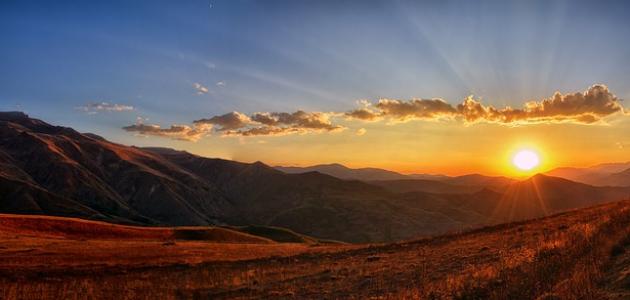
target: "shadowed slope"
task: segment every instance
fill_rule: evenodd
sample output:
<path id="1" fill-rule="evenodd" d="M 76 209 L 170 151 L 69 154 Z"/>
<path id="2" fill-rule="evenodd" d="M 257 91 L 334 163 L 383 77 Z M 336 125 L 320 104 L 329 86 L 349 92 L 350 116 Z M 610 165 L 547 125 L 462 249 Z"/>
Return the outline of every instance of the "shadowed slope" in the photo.
<path id="1" fill-rule="evenodd" d="M 122 146 L 81 134 L 69 128 L 53 126 L 26 116 L 13 113 L 1 113 L 0 118 L 0 150 L 3 158 L 2 163 L 11 167 L 11 173 L 3 172 L 2 177 L 6 180 L 22 179 L 29 188 L 17 195 L 13 193 L 3 193 L 1 199 L 5 206 L 20 207 L 27 197 L 24 193 L 28 190 L 39 191 L 38 187 L 54 193 L 65 202 L 78 202 L 112 220 L 121 219 L 131 222 L 183 224 L 208 224 L 212 222 L 212 217 L 228 209 L 224 200 L 213 192 L 215 188 L 199 180 L 193 175 L 183 170 L 153 154 L 131 147 Z M 51 210 L 45 213 L 69 215 L 60 211 Z"/>
<path id="2" fill-rule="evenodd" d="M 571 181 L 566 179 L 538 174 L 526 180 L 510 184 L 506 189 L 502 197 L 493 214 L 493 219 L 500 221 L 509 221 L 526 219 L 574 208 L 578 208 L 614 200 L 628 199 L 630 195 L 630 188 L 612 187 L 596 187 Z"/>

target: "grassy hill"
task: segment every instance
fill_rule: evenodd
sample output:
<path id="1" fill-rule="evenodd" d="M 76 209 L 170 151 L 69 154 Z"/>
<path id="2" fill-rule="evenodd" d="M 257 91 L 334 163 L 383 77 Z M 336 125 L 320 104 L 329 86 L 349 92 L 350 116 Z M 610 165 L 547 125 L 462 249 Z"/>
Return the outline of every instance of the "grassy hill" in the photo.
<path id="1" fill-rule="evenodd" d="M 82 221 L 69 236 L 63 225 L 43 226 L 45 232 L 33 232 L 25 226 L 16 226 L 11 216 L 0 216 L 0 254 L 4 259 L 0 263 L 0 298 L 46 299 L 75 297 L 116 298 L 132 295 L 153 298 L 191 298 L 216 299 L 291 298 L 302 299 L 379 297 L 393 299 L 600 299 L 626 293 L 628 280 L 626 251 L 630 234 L 630 201 L 621 201 L 526 221 L 510 223 L 428 238 L 387 244 L 342 245 L 338 244 L 271 243 L 253 244 L 187 240 L 165 243 L 163 229 L 142 229 Z M 83 232 L 101 232 L 102 238 L 92 234 L 89 239 L 77 239 Z M 108 233 L 115 229 L 128 233 L 119 240 Z M 113 227 L 108 230 L 91 228 L 90 224 Z M 65 219 L 53 219 L 59 221 L 78 222 Z"/>

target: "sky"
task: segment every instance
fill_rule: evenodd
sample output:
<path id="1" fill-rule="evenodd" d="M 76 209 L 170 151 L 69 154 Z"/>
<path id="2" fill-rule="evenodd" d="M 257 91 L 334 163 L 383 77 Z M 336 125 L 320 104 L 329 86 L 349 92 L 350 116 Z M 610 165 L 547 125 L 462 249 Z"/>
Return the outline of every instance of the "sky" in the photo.
<path id="1" fill-rule="evenodd" d="M 20 110 L 48 122 L 90 132 L 126 145 L 170 147 L 205 156 L 279 165 L 305 166 L 322 163 L 341 163 L 351 167 L 378 167 L 408 173 L 520 175 L 510 161 L 516 150 L 533 149 L 540 155 L 541 165 L 529 172 L 538 172 L 561 166 L 587 166 L 603 162 L 630 161 L 630 105 L 624 99 L 630 99 L 630 17 L 630 4 L 623 1 L 154 1 L 54 1 L 2 0 L 0 10 L 0 111 Z"/>

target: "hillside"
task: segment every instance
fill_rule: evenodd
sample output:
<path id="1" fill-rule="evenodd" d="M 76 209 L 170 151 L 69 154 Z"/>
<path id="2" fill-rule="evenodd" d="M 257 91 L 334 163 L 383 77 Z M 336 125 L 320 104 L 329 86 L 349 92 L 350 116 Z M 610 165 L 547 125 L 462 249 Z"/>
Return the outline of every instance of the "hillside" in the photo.
<path id="1" fill-rule="evenodd" d="M 229 210 L 229 203 L 216 191 L 217 187 L 200 180 L 194 175 L 149 152 L 135 148 L 112 143 L 87 135 L 81 134 L 70 128 L 51 125 L 19 113 L 1 113 L 0 118 L 0 158 L 9 171 L 1 174 L 2 182 L 1 211 L 13 213 L 36 213 L 66 216 L 77 216 L 130 223 L 186 225 L 203 225 L 215 223 L 213 217 Z"/>
<path id="2" fill-rule="evenodd" d="M 6 219 L 49 218 L 0 216 L 0 255 L 6 259 L 0 261 L 0 298 L 44 299 L 85 298 L 121 298 L 130 292 L 152 298 L 258 299 L 263 298 L 318 299 L 326 298 L 343 299 L 349 298 L 498 299 L 597 299 L 628 294 L 625 251 L 630 231 L 630 201 L 622 201 L 527 221 L 500 225 L 435 237 L 387 244 L 355 245 L 315 245 L 270 243 L 252 244 L 181 240 L 165 243 L 160 229 L 141 229 L 119 239 L 91 226 L 116 226 L 99 223 L 62 219 L 89 226 L 66 226 L 60 228 L 75 228 L 72 236 L 64 232 L 55 234 L 57 228 L 47 227 L 46 232 L 19 230 L 7 224 Z M 89 234 L 91 239 L 76 239 Z M 94 232 L 103 232 L 100 237 Z"/>
<path id="3" fill-rule="evenodd" d="M 192 240 L 223 243 L 269 244 L 277 241 L 254 234 L 250 234 L 236 228 L 206 227 L 149 227 L 129 226 L 61 217 L 22 215 L 12 215 L 0 214 L 0 235 L 7 236 L 18 234 L 23 236 L 45 238 L 56 238 L 76 240 L 98 239 L 113 240 L 150 240 L 168 242 Z"/>

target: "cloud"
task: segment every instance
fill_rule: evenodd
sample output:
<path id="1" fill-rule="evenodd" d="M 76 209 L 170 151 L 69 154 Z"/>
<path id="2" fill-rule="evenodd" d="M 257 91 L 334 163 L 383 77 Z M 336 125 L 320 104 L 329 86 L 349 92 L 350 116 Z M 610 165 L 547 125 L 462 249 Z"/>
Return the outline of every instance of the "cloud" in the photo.
<path id="1" fill-rule="evenodd" d="M 599 84 L 591 86 L 587 91 L 567 94 L 555 93 L 552 97 L 538 101 L 526 102 L 522 108 L 516 108 L 506 107 L 501 109 L 485 105 L 471 96 L 465 98 L 462 103 L 454 106 L 441 99 L 424 99 L 402 100 L 382 99 L 373 106 L 363 103 L 363 107 L 345 113 L 346 118 L 368 121 L 387 119 L 393 122 L 405 122 L 411 120 L 419 120 L 451 118 L 458 119 L 470 124 L 481 122 L 518 125 L 540 123 L 556 123 L 565 122 L 569 123 L 590 124 L 601 121 L 606 117 L 616 113 L 623 113 L 624 111 L 619 99 L 604 85 Z"/>
<path id="2" fill-rule="evenodd" d="M 408 101 L 404 101 L 385 99 L 381 99 L 376 106 L 376 108 L 380 109 L 383 115 L 395 120 L 403 122 L 405 121 L 417 119 L 434 119 L 454 115 L 456 111 L 450 104 L 441 99 L 415 99 Z"/>
<path id="3" fill-rule="evenodd" d="M 606 85 L 592 85 L 588 90 L 564 95 L 557 92 L 550 98 L 539 101 L 531 101 L 524 104 L 523 108 L 517 109 L 508 107 L 501 109 L 483 105 L 470 97 L 466 98 L 462 104 L 458 105 L 458 113 L 468 122 L 488 122 L 512 124 L 566 122 L 588 124 L 600 121 L 607 116 L 624 111 L 620 101 L 615 95 L 610 92 Z"/>
<path id="4" fill-rule="evenodd" d="M 445 101 L 441 99 L 413 99 L 408 101 L 391 99 L 380 99 L 373 107 L 370 105 L 364 105 L 364 107 L 345 113 L 347 118 L 369 121 L 379 120 L 385 118 L 393 122 L 404 122 L 412 120 L 427 119 L 437 119 L 445 117 L 451 117 L 456 115 L 456 109 Z"/>
<path id="5" fill-rule="evenodd" d="M 206 94 L 209 92 L 209 89 L 201 84 L 199 83 L 193 83 L 193 86 L 197 92 L 197 95 L 201 95 Z"/>
<path id="6" fill-rule="evenodd" d="M 162 128 L 157 125 L 143 125 L 144 119 L 139 118 L 136 124 L 123 127 L 127 132 L 135 132 L 141 135 L 167 137 L 180 140 L 196 141 L 205 135 L 209 135 L 212 131 L 220 133 L 224 136 L 238 136 L 242 137 L 253 136 L 277 136 L 293 134 L 304 134 L 318 132 L 330 132 L 343 131 L 345 127 L 333 124 L 330 120 L 332 113 L 314 112 L 307 112 L 299 110 L 293 113 L 279 112 L 261 112 L 248 116 L 237 111 L 193 121 L 193 126 L 181 125 L 173 125 L 169 128 Z"/>
<path id="7" fill-rule="evenodd" d="M 552 97 L 536 101 L 527 102 L 520 108 L 505 107 L 499 108 L 484 104 L 472 96 L 467 97 L 459 104 L 454 106 L 439 98 L 402 100 L 392 99 L 380 99 L 375 105 L 365 100 L 358 101 L 360 108 L 344 113 L 330 112 L 308 112 L 301 110 L 293 112 L 259 112 L 248 115 L 236 111 L 193 121 L 193 125 L 173 125 L 169 128 L 162 128 L 156 125 L 144 125 L 142 120 L 134 125 L 124 127 L 123 129 L 145 135 L 163 136 L 183 140 L 195 141 L 213 131 L 224 136 L 274 136 L 342 131 L 348 128 L 333 122 L 340 117 L 371 122 L 386 120 L 391 124 L 416 120 L 454 120 L 465 124 L 492 123 L 511 125 L 522 125 L 542 123 L 571 123 L 584 124 L 603 123 L 606 117 L 619 113 L 625 114 L 621 101 L 603 85 L 599 84 L 589 87 L 586 91 L 566 94 L 556 92 Z M 366 134 L 365 128 L 359 128 L 354 133 L 359 136 Z M 95 107 L 103 107 L 103 103 Z"/>
<path id="8" fill-rule="evenodd" d="M 251 118 L 252 120 L 265 125 L 274 126 L 287 126 L 299 128 L 330 131 L 340 129 L 341 126 L 332 124 L 330 120 L 332 113 L 312 112 L 307 112 L 300 110 L 292 113 L 281 112 L 263 113 L 254 113 Z"/>
<path id="9" fill-rule="evenodd" d="M 238 112 L 234 112 L 206 119 L 197 120 L 192 123 L 199 124 L 213 124 L 221 127 L 216 131 L 222 131 L 224 136 L 273 136 L 293 134 L 304 134 L 314 132 L 330 132 L 343 130 L 345 127 L 333 124 L 330 119 L 333 114 L 321 112 L 307 112 L 299 110 L 293 113 L 281 112 L 259 112 L 248 116 Z"/>
<path id="10" fill-rule="evenodd" d="M 376 121 L 382 119 L 383 115 L 381 113 L 365 108 L 358 108 L 360 109 L 353 110 L 345 114 L 348 118 L 352 119 L 356 119 L 366 121 Z"/>
<path id="11" fill-rule="evenodd" d="M 371 103 L 367 100 L 360 100 L 356 103 L 362 107 L 345 113 L 346 118 L 351 119 L 356 119 L 366 121 L 377 121 L 382 119 L 381 113 L 373 108 Z"/>
<path id="12" fill-rule="evenodd" d="M 119 104 L 104 102 L 91 102 L 85 105 L 76 107 L 77 110 L 83 111 L 89 114 L 95 114 L 99 112 L 117 112 L 130 111 L 134 110 L 134 107 L 129 105 Z"/>
<path id="13" fill-rule="evenodd" d="M 218 81 L 216 84 L 216 86 L 220 87 L 224 87 L 228 84 L 226 82 L 222 81 Z"/>
<path id="14" fill-rule="evenodd" d="M 210 124 L 219 126 L 221 127 L 216 130 L 221 131 L 225 131 L 239 129 L 247 126 L 253 122 L 248 116 L 241 113 L 235 111 L 222 115 L 212 117 L 208 119 L 202 119 L 193 121 L 194 124 Z"/>
<path id="15" fill-rule="evenodd" d="M 286 127 L 264 126 L 260 126 L 258 127 L 254 127 L 245 129 L 237 130 L 232 130 L 225 132 L 224 136 L 276 136 L 287 135 L 297 133 L 306 133 L 305 131 L 299 128 Z"/>
<path id="16" fill-rule="evenodd" d="M 192 127 L 185 125 L 172 125 L 168 128 L 162 128 L 158 125 L 137 123 L 132 125 L 123 127 L 122 129 L 129 132 L 135 132 L 143 136 L 154 136 L 165 137 L 177 140 L 190 141 L 197 141 L 210 132 L 212 125 L 197 125 Z"/>

